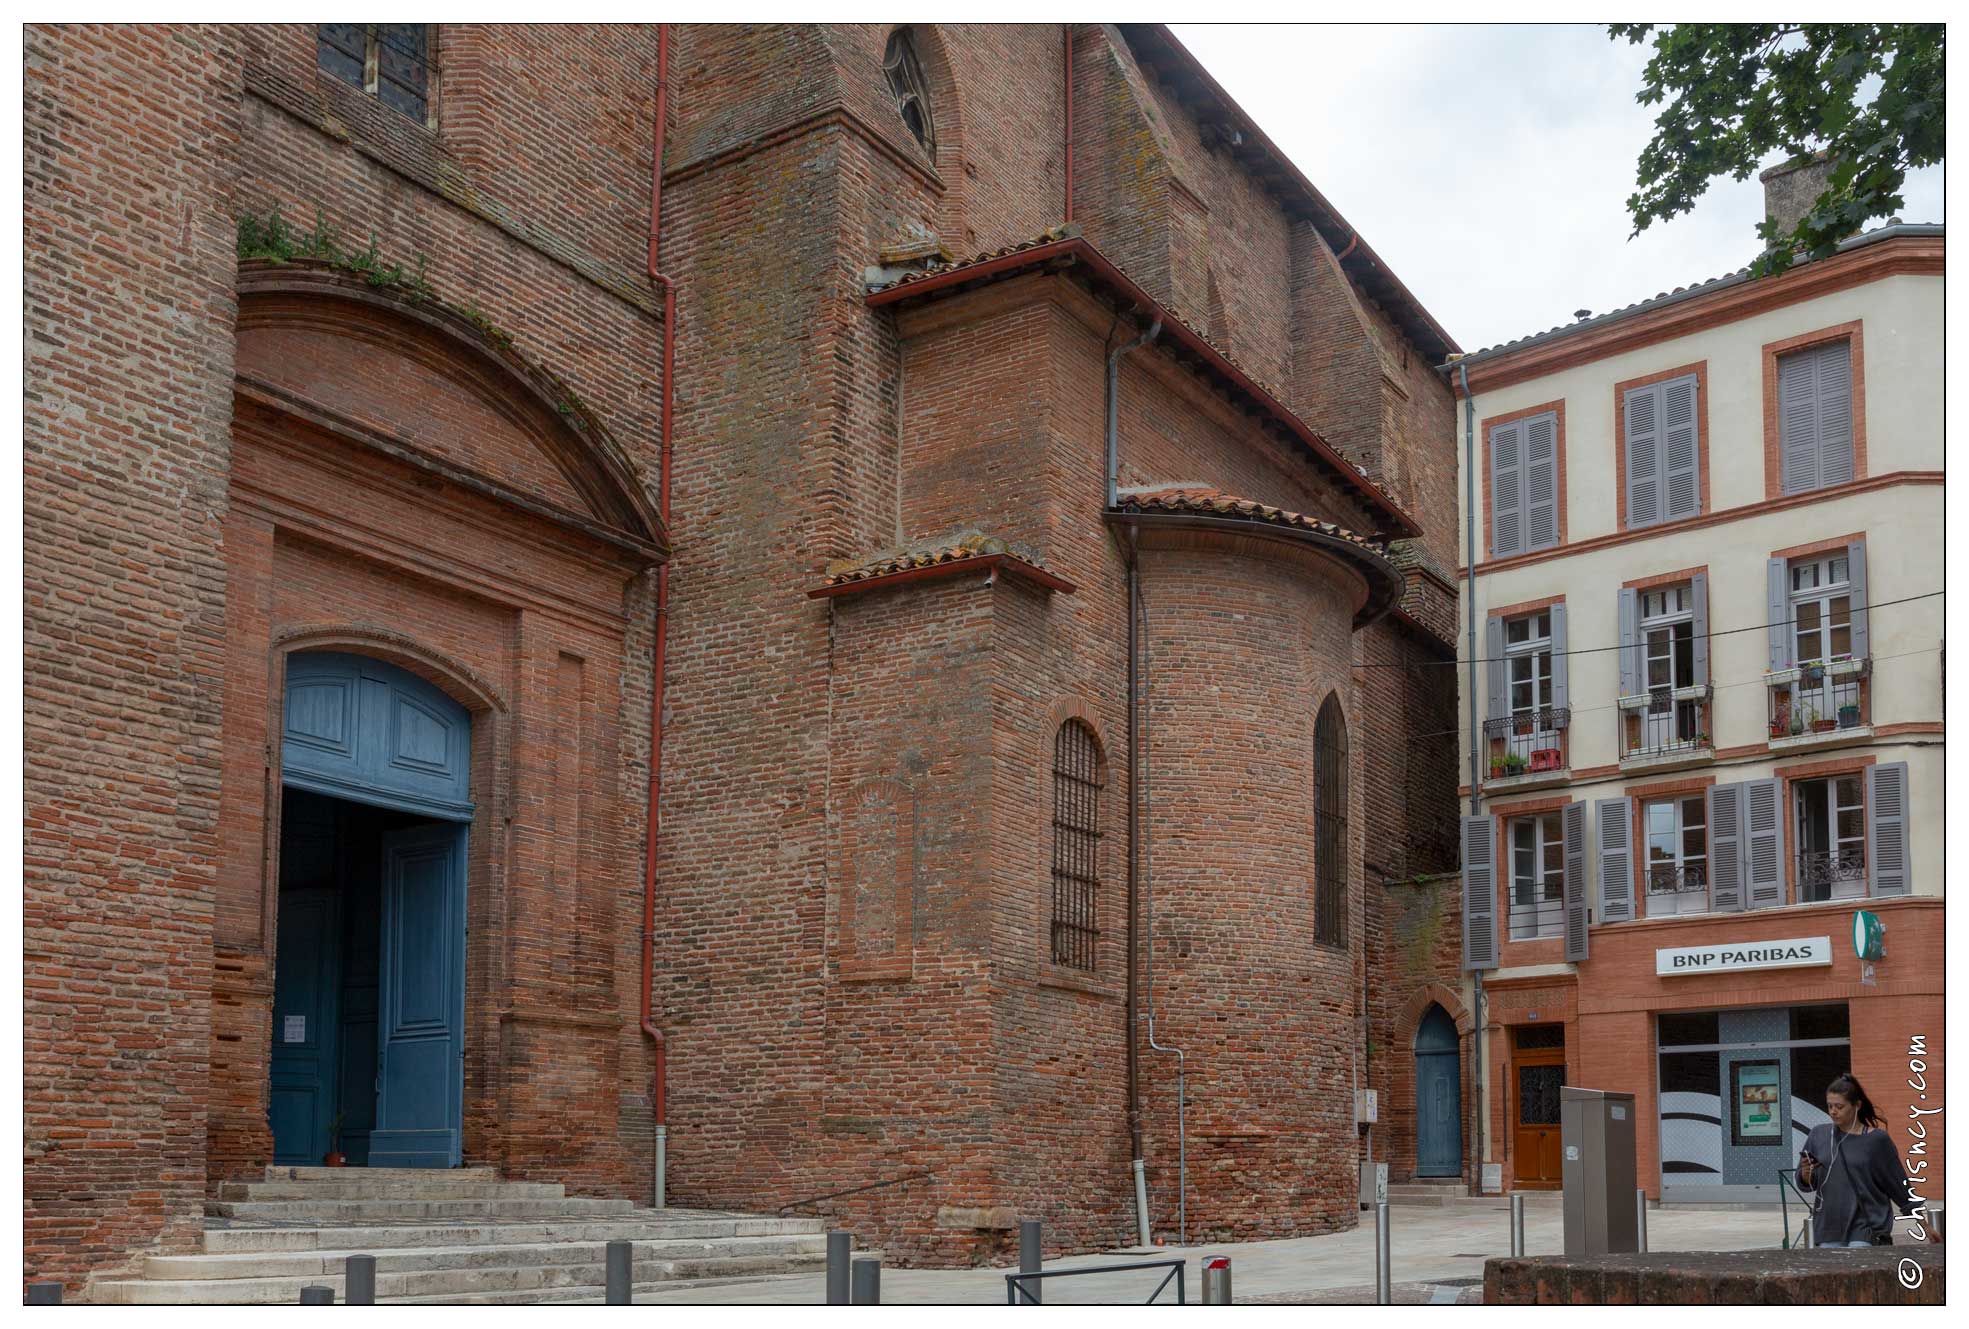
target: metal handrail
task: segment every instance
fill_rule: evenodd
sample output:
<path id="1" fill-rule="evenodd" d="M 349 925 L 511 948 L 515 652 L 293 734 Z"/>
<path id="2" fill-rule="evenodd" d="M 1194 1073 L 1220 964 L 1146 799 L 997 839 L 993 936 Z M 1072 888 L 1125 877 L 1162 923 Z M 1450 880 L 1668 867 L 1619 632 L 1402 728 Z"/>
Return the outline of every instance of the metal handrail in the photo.
<path id="1" fill-rule="evenodd" d="M 1484 732 L 1488 738 L 1511 734 L 1519 724 L 1527 725 L 1532 732 L 1545 733 L 1569 729 L 1571 711 L 1569 706 L 1551 706 L 1532 711 L 1521 712 L 1489 719 L 1484 722 Z"/>
<path id="2" fill-rule="evenodd" d="M 807 1205 L 815 1204 L 831 1199 L 868 1192 L 911 1181 L 932 1179 L 934 1174 L 929 1172 L 921 1172 L 866 1185 L 802 1199 L 783 1205 L 776 1211 L 778 1215 L 785 1215 L 791 1210 Z"/>
<path id="3" fill-rule="evenodd" d="M 1796 1182 L 1796 1167 L 1777 1169 L 1780 1185 L 1782 1236 L 1781 1244 L 1783 1249 L 1793 1249 L 1791 1231 L 1789 1225 L 1789 1203 L 1787 1192 L 1797 1196 L 1805 1215 L 1804 1226 L 1800 1229 L 1804 1239 L 1801 1248 L 1812 1248 L 1815 1244 L 1811 1230 L 1811 1226 L 1815 1213 L 1814 1205 L 1803 1189 Z"/>
<path id="4" fill-rule="evenodd" d="M 1184 1269 L 1186 1261 L 1181 1258 L 1062 1269 L 1014 1272 L 1004 1274 L 1007 1284 L 1006 1305 L 1021 1304 L 1019 1298 L 1024 1296 L 1026 1304 L 1042 1304 L 1023 1284 L 1027 1280 L 1134 1271 L 1157 1268 L 1170 1269 L 1142 1304 L 1154 1304 L 1173 1278 L 1176 1285 L 1176 1304 L 1186 1304 Z"/>

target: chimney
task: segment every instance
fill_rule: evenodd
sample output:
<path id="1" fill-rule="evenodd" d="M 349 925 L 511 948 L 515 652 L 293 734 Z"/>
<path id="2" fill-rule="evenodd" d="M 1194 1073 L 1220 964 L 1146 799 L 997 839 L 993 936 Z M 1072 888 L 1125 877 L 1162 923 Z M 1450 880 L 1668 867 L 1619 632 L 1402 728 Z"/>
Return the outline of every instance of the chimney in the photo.
<path id="1" fill-rule="evenodd" d="M 1781 234 L 1788 234 L 1813 208 L 1821 194 L 1826 190 L 1833 165 L 1830 154 L 1822 151 L 1790 160 L 1763 171 L 1758 178 L 1764 187 L 1766 215 L 1777 222 Z"/>

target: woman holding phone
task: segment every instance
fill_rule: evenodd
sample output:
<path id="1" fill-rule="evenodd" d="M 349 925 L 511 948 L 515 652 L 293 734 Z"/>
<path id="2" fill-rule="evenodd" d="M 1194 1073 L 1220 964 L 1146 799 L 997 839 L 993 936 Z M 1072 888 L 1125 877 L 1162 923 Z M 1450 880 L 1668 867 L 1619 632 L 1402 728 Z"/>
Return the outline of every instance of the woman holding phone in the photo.
<path id="1" fill-rule="evenodd" d="M 1891 1243 L 1893 1211 L 1912 1212 L 1907 1179 L 1897 1148 L 1859 1082 L 1849 1071 L 1833 1079 L 1826 1092 L 1826 1109 L 1831 1123 L 1812 1128 L 1798 1160 L 1798 1182 L 1802 1191 L 1817 1191 L 1820 1200 L 1814 1212 L 1813 1242 L 1820 1247 L 1859 1247 Z"/>

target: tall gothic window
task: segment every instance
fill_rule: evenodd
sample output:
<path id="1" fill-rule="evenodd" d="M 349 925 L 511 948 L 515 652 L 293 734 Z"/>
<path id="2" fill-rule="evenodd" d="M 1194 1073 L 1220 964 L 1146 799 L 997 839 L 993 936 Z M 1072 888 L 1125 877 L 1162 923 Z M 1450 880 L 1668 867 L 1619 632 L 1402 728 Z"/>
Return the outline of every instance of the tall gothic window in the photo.
<path id="1" fill-rule="evenodd" d="M 934 157 L 935 149 L 935 132 L 929 98 L 910 29 L 900 28 L 890 37 L 884 57 L 883 69 L 903 121 L 923 148 Z"/>
<path id="2" fill-rule="evenodd" d="M 429 107 L 429 24 L 318 24 L 317 29 L 318 67 L 421 123 L 427 122 Z"/>
<path id="3" fill-rule="evenodd" d="M 1053 793 L 1051 952 L 1054 963 L 1090 971 L 1096 969 L 1097 911 L 1099 872 L 1101 764 L 1095 735 L 1084 722 L 1070 719 L 1056 732 Z"/>
<path id="4" fill-rule="evenodd" d="M 1319 711 L 1316 723 L 1314 783 L 1315 805 L 1315 941 L 1336 946 L 1345 945 L 1348 858 L 1350 841 L 1348 831 L 1348 743 L 1345 721 L 1337 696 L 1330 695 Z"/>

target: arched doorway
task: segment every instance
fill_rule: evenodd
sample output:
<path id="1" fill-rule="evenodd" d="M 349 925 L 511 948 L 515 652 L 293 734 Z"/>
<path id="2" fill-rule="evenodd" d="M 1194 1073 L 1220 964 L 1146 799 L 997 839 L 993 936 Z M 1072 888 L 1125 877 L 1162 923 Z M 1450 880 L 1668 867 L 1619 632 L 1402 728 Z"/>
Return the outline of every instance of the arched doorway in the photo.
<path id="1" fill-rule="evenodd" d="M 276 1164 L 310 1165 L 337 1151 L 358 1166 L 457 1167 L 462 1155 L 466 868 L 470 819 L 470 713 L 428 681 L 381 661 L 342 652 L 316 651 L 289 655 L 282 708 L 280 873 L 268 1118 Z"/>
<path id="2" fill-rule="evenodd" d="M 1461 1075 L 1458 1035 L 1454 1021 L 1440 1004 L 1431 1004 L 1419 1022 L 1414 1042 L 1417 1149 L 1417 1175 L 1424 1177 L 1456 1177 L 1462 1174 Z"/>

